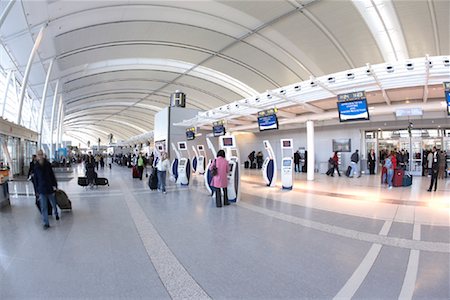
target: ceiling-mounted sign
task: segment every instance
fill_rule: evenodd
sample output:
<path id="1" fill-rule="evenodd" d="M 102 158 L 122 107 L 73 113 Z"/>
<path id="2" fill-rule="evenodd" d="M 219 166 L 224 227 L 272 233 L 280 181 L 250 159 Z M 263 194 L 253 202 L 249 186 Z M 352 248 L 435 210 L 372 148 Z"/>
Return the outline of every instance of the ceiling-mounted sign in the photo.
<path id="1" fill-rule="evenodd" d="M 261 131 L 270 130 L 274 130 L 278 129 L 278 121 L 276 113 L 278 112 L 277 108 L 273 108 L 271 109 L 270 109 L 258 112 L 258 120 L 259 130 Z"/>
<path id="2" fill-rule="evenodd" d="M 447 104 L 447 112 L 450 117 L 450 82 L 444 82 L 445 96 Z"/>
<path id="3" fill-rule="evenodd" d="M 420 108 L 410 108 L 406 109 L 396 109 L 395 113 L 396 115 L 396 117 L 417 116 L 422 116 L 423 114 L 423 110 Z"/>
<path id="4" fill-rule="evenodd" d="M 370 120 L 369 115 L 367 101 L 366 96 L 364 91 L 358 91 L 360 92 L 355 92 L 337 95 L 338 100 L 337 105 L 339 114 L 339 118 L 341 122 L 353 121 L 366 120 Z"/>
<path id="5" fill-rule="evenodd" d="M 195 136 L 196 128 L 194 127 L 190 128 L 187 128 L 186 131 L 186 139 L 189 140 L 194 140 L 195 138 Z"/>
<path id="6" fill-rule="evenodd" d="M 213 122 L 213 136 L 216 137 L 225 135 L 226 132 L 224 124 L 225 124 L 225 122 L 224 120 L 220 120 L 220 121 Z"/>

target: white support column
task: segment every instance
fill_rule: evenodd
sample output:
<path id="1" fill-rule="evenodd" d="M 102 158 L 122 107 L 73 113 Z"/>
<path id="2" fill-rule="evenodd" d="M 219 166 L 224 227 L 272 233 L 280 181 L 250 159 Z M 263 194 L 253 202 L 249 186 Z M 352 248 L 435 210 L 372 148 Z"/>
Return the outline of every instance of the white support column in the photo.
<path id="1" fill-rule="evenodd" d="M 63 135 L 63 131 L 64 113 L 64 107 L 63 105 L 61 111 L 60 115 L 59 130 L 59 137 L 58 135 L 59 143 L 59 147 L 62 148 L 63 146 L 63 141 L 62 137 Z"/>
<path id="2" fill-rule="evenodd" d="M 43 126 L 44 114 L 46 98 L 47 98 L 48 85 L 54 62 L 54 58 L 50 63 L 44 85 L 43 94 L 41 99 L 41 103 L 38 120 L 39 124 L 38 126 L 39 138 L 38 147 L 40 150 L 42 143 L 42 138 Z"/>
<path id="3" fill-rule="evenodd" d="M 53 101 L 51 118 L 49 134 L 50 134 L 50 151 L 53 152 L 53 140 L 54 142 L 53 135 L 54 121 L 56 112 L 56 108 L 58 92 L 59 84 L 59 79 L 56 84 L 56 87 L 54 93 Z M 49 153 L 51 154 L 49 156 L 51 160 L 53 157 L 53 153 Z"/>
<path id="4" fill-rule="evenodd" d="M 56 152 L 56 151 L 58 148 L 60 143 L 59 139 L 60 131 L 60 124 L 62 108 L 62 97 L 60 94 L 60 100 L 59 102 L 57 120 L 58 120 L 56 124 L 57 128 L 56 129 L 56 137 L 55 150 L 52 152 Z"/>
<path id="5" fill-rule="evenodd" d="M 2 113 L 2 117 L 3 119 L 4 115 L 6 107 L 6 103 L 9 90 L 9 87 L 11 83 L 11 79 L 13 71 L 11 70 L 10 70 L 7 75 L 6 80 L 6 85 L 4 94 L 3 99 L 3 104 Z"/>
<path id="6" fill-rule="evenodd" d="M 30 54 L 28 62 L 25 70 L 24 77 L 22 82 L 20 95 L 19 98 L 19 105 L 17 123 L 19 125 L 21 124 L 22 116 L 22 111 L 24 99 L 26 91 L 26 87 L 28 82 L 29 75 L 31 70 L 32 63 L 36 52 L 40 45 L 46 25 L 41 28 L 35 41 L 34 45 Z"/>
<path id="7" fill-rule="evenodd" d="M 310 120 L 309 119 L 306 123 L 307 139 L 307 180 L 309 181 L 313 181 L 314 179 L 315 153 L 314 140 L 314 122 Z"/>
<path id="8" fill-rule="evenodd" d="M 1 16 L 0 17 L 0 29 L 6 19 L 15 2 L 15 0 L 10 0 L 6 7 L 5 8 Z"/>

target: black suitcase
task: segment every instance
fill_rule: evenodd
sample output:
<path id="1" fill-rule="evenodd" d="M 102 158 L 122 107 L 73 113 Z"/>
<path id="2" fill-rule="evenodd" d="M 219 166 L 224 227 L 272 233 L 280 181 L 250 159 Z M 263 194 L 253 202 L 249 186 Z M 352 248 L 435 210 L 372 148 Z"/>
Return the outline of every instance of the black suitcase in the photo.
<path id="1" fill-rule="evenodd" d="M 87 177 L 78 177 L 78 185 L 84 187 L 88 186 L 89 182 L 88 184 L 88 180 Z"/>
<path id="2" fill-rule="evenodd" d="M 149 177 L 148 185 L 151 190 L 156 190 L 158 187 L 158 181 L 157 174 L 157 170 L 155 169 L 151 174 Z"/>
<path id="3" fill-rule="evenodd" d="M 334 167 L 331 167 L 331 169 L 330 167 L 326 173 L 326 175 L 334 175 Z"/>
<path id="4" fill-rule="evenodd" d="M 48 215 L 51 216 L 52 214 L 52 207 L 50 202 L 47 198 Z M 41 210 L 39 197 L 36 197 L 35 204 L 38 209 L 40 214 L 41 214 Z"/>
<path id="5" fill-rule="evenodd" d="M 252 163 L 251 165 L 251 169 L 256 169 L 256 163 Z"/>
<path id="6" fill-rule="evenodd" d="M 55 191 L 55 196 L 57 204 L 58 205 L 60 209 L 72 209 L 72 205 L 66 193 L 62 190 L 59 190 L 59 189 Z"/>
<path id="7" fill-rule="evenodd" d="M 105 178 L 97 177 L 95 180 L 95 184 L 98 185 L 103 186 L 108 185 L 109 187 L 109 182 L 107 178 Z"/>
<path id="8" fill-rule="evenodd" d="M 348 178 L 349 177 L 351 172 L 352 167 L 350 166 L 349 166 L 346 171 L 345 174 Z"/>
<path id="9" fill-rule="evenodd" d="M 249 163 L 250 165 L 249 161 L 245 161 L 244 164 L 244 168 L 247 169 L 249 168 Z"/>
<path id="10" fill-rule="evenodd" d="M 404 187 L 409 186 L 413 185 L 412 184 L 412 176 L 410 175 L 404 175 L 402 182 L 402 184 Z"/>

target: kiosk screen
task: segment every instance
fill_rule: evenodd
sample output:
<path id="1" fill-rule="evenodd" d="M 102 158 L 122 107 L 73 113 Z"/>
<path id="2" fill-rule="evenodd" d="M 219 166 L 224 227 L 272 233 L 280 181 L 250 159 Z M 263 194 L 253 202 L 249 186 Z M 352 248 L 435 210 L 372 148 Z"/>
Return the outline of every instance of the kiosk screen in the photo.
<path id="1" fill-rule="evenodd" d="M 291 146 L 291 141 L 287 140 L 283 141 L 283 147 L 286 148 L 290 148 Z"/>
<path id="2" fill-rule="evenodd" d="M 234 146 L 233 142 L 233 138 L 223 138 L 223 146 L 228 147 L 232 147 Z"/>
<path id="3" fill-rule="evenodd" d="M 287 167 L 290 166 L 291 166 L 291 161 L 289 160 L 283 160 L 283 166 Z"/>

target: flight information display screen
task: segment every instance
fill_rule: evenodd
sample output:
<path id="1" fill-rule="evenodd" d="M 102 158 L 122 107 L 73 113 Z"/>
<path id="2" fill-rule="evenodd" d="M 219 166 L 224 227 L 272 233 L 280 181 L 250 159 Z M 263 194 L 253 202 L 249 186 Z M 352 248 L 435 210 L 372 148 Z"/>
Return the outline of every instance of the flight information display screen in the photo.
<path id="1" fill-rule="evenodd" d="M 449 117 L 450 115 L 450 91 L 446 91 L 447 106 L 447 110 Z"/>
<path id="2" fill-rule="evenodd" d="M 224 125 L 216 125 L 218 126 L 213 126 L 213 136 L 216 137 L 225 135 L 226 131 Z"/>
<path id="3" fill-rule="evenodd" d="M 274 113 L 273 115 L 262 116 L 258 117 L 258 123 L 260 132 L 261 131 L 271 130 L 275 130 L 278 129 L 278 122 L 277 117 Z"/>
<path id="4" fill-rule="evenodd" d="M 186 139 L 189 140 L 194 140 L 195 138 L 195 132 L 191 131 L 186 131 Z"/>
<path id="5" fill-rule="evenodd" d="M 340 122 L 357 121 L 365 120 L 369 120 L 369 114 L 366 96 L 364 91 L 360 91 L 362 92 L 357 92 L 345 94 L 338 95 L 338 100 L 337 107 L 338 109 Z"/>

